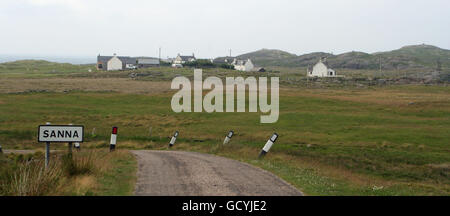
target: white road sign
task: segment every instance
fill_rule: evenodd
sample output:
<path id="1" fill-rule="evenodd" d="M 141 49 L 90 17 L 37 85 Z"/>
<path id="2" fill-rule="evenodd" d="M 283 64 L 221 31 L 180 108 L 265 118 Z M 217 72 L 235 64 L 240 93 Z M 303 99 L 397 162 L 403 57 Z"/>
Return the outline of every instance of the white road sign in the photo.
<path id="1" fill-rule="evenodd" d="M 38 142 L 83 142 L 84 128 L 83 126 L 71 125 L 40 125 L 38 131 Z"/>

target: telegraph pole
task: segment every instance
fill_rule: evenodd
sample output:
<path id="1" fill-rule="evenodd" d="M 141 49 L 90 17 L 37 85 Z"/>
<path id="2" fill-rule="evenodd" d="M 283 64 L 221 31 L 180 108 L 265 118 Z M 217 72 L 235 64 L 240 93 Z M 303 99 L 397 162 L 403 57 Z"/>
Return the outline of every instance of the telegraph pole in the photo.
<path id="1" fill-rule="evenodd" d="M 382 69 L 381 56 L 379 58 L 379 72 L 381 78 L 382 73 Z"/>
<path id="2" fill-rule="evenodd" d="M 159 68 L 161 65 L 161 47 L 159 47 Z"/>

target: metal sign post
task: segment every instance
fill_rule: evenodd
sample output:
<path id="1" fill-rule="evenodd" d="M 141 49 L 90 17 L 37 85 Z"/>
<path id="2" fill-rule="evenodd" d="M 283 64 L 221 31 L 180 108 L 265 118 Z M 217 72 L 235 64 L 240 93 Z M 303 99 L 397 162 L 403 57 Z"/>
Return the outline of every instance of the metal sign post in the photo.
<path id="1" fill-rule="evenodd" d="M 45 166 L 46 170 L 49 164 L 50 156 L 50 142 L 46 142 L 45 160 Z M 46 125 L 50 125 L 52 123 L 48 122 L 47 121 Z"/>
<path id="2" fill-rule="evenodd" d="M 46 142 L 46 146 L 45 161 L 45 168 L 47 168 L 49 164 L 50 156 L 50 142 Z"/>
<path id="3" fill-rule="evenodd" d="M 73 143 L 72 142 L 68 142 L 68 154 L 71 159 L 72 156 L 72 149 Z M 72 123 L 68 125 L 74 125 Z"/>
<path id="4" fill-rule="evenodd" d="M 40 125 L 38 128 L 38 142 L 46 142 L 45 161 L 45 167 L 47 168 L 49 164 L 50 158 L 50 142 L 69 142 L 69 154 L 73 153 L 72 152 L 72 142 L 83 142 L 84 132 L 84 126 L 66 125 L 53 125 L 49 122 L 47 122 L 46 125 Z"/>
<path id="5" fill-rule="evenodd" d="M 74 143 L 70 142 L 68 144 L 68 153 L 71 158 L 72 155 L 72 150 L 73 144 Z"/>

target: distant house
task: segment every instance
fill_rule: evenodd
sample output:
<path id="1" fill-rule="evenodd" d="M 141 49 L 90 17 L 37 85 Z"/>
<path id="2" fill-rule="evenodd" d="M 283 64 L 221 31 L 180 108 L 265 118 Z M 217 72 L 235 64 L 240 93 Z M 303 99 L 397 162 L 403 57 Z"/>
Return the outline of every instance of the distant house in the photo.
<path id="1" fill-rule="evenodd" d="M 138 68 L 158 67 L 160 64 L 160 62 L 158 58 L 148 57 L 137 57 L 136 59 L 136 63 Z"/>
<path id="2" fill-rule="evenodd" d="M 192 62 L 196 61 L 196 59 L 193 53 L 192 56 L 181 56 L 179 53 L 175 59 L 174 59 L 172 63 L 175 64 L 185 64 L 187 62 Z"/>
<path id="3" fill-rule="evenodd" d="M 235 70 L 244 71 L 253 71 L 255 70 L 255 66 L 254 65 L 250 59 L 244 60 L 234 59 L 234 60 L 231 64 L 233 65 Z"/>
<path id="4" fill-rule="evenodd" d="M 145 57 L 136 57 L 122 56 L 118 56 L 115 54 L 112 56 L 104 56 L 98 55 L 97 58 L 97 69 L 100 70 L 112 71 L 116 70 L 120 70 L 133 69 L 150 67 L 155 66 L 159 66 L 159 61 L 157 58 Z"/>
<path id="5" fill-rule="evenodd" d="M 138 68 L 136 64 L 137 63 L 137 59 L 132 57 L 122 57 L 121 59 L 123 62 L 124 68 L 122 69 L 136 69 Z"/>
<path id="6" fill-rule="evenodd" d="M 308 68 L 307 71 L 307 76 L 312 77 L 335 77 L 337 76 L 335 71 L 333 69 L 329 68 L 328 64 L 326 63 L 326 59 L 321 58 L 318 63 L 315 64 L 312 68 Z"/>
<path id="7" fill-rule="evenodd" d="M 233 62 L 236 58 L 234 57 L 221 57 L 214 59 L 212 62 L 215 64 L 232 64 Z"/>
<path id="8" fill-rule="evenodd" d="M 258 71 L 262 72 L 266 70 L 263 68 L 256 68 L 251 59 L 243 60 L 244 59 L 239 59 L 235 57 L 220 57 L 213 60 L 214 65 L 215 64 L 226 64 L 234 66 L 235 71 L 236 70 L 243 71 Z"/>
<path id="9" fill-rule="evenodd" d="M 123 61 L 119 59 L 115 54 L 113 57 L 106 62 L 106 67 L 107 65 L 106 69 L 109 70 L 122 70 L 123 68 Z"/>
<path id="10" fill-rule="evenodd" d="M 109 70 L 120 70 L 124 67 L 122 67 L 122 62 L 119 58 L 119 57 L 114 54 L 114 56 L 102 56 L 98 55 L 97 58 L 97 69 L 100 70 L 108 70 L 109 67 Z"/>

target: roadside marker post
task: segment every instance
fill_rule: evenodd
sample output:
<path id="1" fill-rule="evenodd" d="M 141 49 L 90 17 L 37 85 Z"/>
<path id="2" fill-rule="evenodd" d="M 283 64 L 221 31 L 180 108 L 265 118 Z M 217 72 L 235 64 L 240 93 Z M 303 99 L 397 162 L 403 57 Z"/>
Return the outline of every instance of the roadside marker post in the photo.
<path id="1" fill-rule="evenodd" d="M 231 139 L 234 134 L 234 131 L 232 130 L 230 131 L 229 132 L 225 138 L 223 143 L 224 145 L 230 142 Z"/>
<path id="2" fill-rule="evenodd" d="M 80 143 L 79 142 L 75 142 L 74 145 L 75 149 L 78 151 L 80 151 Z"/>
<path id="3" fill-rule="evenodd" d="M 173 146 L 175 144 L 177 137 L 179 134 L 179 133 L 180 132 L 176 131 L 171 139 L 169 143 L 169 148 Z"/>
<path id="4" fill-rule="evenodd" d="M 110 152 L 114 151 L 116 146 L 117 138 L 118 127 L 114 126 L 113 128 L 112 126 L 112 132 L 110 142 Z"/>
<path id="5" fill-rule="evenodd" d="M 274 133 L 267 142 L 260 153 L 258 157 L 259 158 L 263 157 L 268 153 L 270 149 L 277 139 L 279 135 L 276 133 Z"/>

